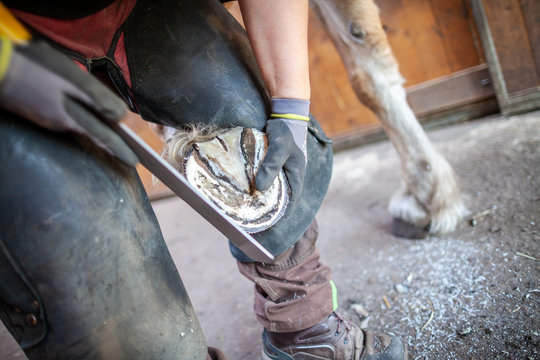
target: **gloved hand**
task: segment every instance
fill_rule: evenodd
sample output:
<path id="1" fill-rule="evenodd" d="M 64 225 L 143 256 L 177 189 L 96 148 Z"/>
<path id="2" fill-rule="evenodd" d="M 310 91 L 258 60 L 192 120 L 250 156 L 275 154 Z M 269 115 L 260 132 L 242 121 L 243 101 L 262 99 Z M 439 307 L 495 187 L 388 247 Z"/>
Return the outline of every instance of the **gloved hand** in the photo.
<path id="1" fill-rule="evenodd" d="M 283 167 L 292 193 L 288 207 L 295 206 L 302 194 L 307 162 L 306 141 L 310 102 L 306 100 L 286 99 L 271 99 L 272 107 L 271 118 L 267 122 L 265 131 L 268 139 L 268 147 L 266 155 L 259 169 L 255 179 L 255 187 L 261 191 L 268 189 Z"/>
<path id="2" fill-rule="evenodd" d="M 138 158 L 116 133 L 102 121 L 118 122 L 126 112 L 126 107 L 122 100 L 92 76 L 82 71 L 66 56 L 40 41 L 33 41 L 23 45 L 15 45 L 5 37 L 0 37 L 0 106 L 20 115 L 45 128 L 55 131 L 69 131 L 86 135 L 97 145 L 118 158 L 128 165 L 134 166 Z"/>

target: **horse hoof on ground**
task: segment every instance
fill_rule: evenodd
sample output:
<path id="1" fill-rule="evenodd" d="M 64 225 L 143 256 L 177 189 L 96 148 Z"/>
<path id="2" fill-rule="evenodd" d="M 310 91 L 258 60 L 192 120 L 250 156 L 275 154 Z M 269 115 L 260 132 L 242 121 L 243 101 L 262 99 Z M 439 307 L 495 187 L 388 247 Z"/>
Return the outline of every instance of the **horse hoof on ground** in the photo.
<path id="1" fill-rule="evenodd" d="M 394 216 L 391 226 L 391 232 L 394 236 L 410 239 L 425 239 L 429 234 L 430 224 L 423 226 L 416 225 L 395 217 Z"/>

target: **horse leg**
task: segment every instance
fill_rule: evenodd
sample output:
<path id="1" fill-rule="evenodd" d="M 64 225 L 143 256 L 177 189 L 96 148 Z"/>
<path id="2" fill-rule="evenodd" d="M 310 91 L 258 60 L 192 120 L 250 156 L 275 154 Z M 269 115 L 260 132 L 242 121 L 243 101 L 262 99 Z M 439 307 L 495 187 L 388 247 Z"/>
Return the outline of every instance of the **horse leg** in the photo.
<path id="1" fill-rule="evenodd" d="M 456 177 L 450 165 L 435 149 L 430 142 L 407 102 L 404 82 L 380 21 L 378 8 L 372 0 L 311 0 L 311 8 L 325 26 L 327 32 L 332 39 L 345 65 L 353 88 L 358 98 L 378 116 L 384 129 L 397 151 L 401 162 L 402 185 L 391 198 L 389 210 L 394 219 L 392 231 L 396 235 L 415 238 L 424 237 L 428 232 L 435 233 L 453 231 L 466 213 L 457 185 Z"/>

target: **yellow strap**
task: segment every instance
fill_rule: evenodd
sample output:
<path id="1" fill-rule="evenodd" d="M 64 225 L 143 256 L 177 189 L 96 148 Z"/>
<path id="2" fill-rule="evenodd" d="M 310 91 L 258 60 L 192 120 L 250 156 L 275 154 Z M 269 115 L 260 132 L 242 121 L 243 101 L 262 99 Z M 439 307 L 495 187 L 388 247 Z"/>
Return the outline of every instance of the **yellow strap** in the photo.
<path id="1" fill-rule="evenodd" d="M 17 44 L 21 44 L 26 42 L 31 39 L 31 35 L 15 17 L 11 13 L 0 1 L 0 34 L 7 37 Z"/>
<path id="2" fill-rule="evenodd" d="M 7 70 L 13 50 L 13 44 L 9 39 L 4 36 L 0 36 L 0 81 L 2 80 Z"/>
<path id="3" fill-rule="evenodd" d="M 271 117 L 274 118 L 281 118 L 297 120 L 308 121 L 310 120 L 310 118 L 306 116 L 297 115 L 297 114 L 288 113 L 286 114 L 271 114 Z"/>

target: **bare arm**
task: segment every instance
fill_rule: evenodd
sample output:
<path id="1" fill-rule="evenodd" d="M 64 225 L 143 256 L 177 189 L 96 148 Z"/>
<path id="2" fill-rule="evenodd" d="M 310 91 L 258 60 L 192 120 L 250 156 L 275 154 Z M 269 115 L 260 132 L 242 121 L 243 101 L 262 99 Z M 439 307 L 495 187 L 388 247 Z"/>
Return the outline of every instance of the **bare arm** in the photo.
<path id="1" fill-rule="evenodd" d="M 268 144 L 267 152 L 255 178 L 255 185 L 258 190 L 266 190 L 272 184 L 280 170 L 283 169 L 288 180 L 292 195 L 287 209 L 292 212 L 302 195 L 307 161 L 307 153 L 306 140 L 309 117 L 310 93 L 307 36 L 308 10 L 308 0 L 238 0 L 248 35 L 260 70 L 271 97 L 271 114 L 265 128 Z"/>
<path id="2" fill-rule="evenodd" d="M 260 70 L 272 98 L 285 98 L 309 100 L 310 94 L 307 36 L 308 8 L 308 0 L 239 0 L 240 7 L 248 35 Z"/>

